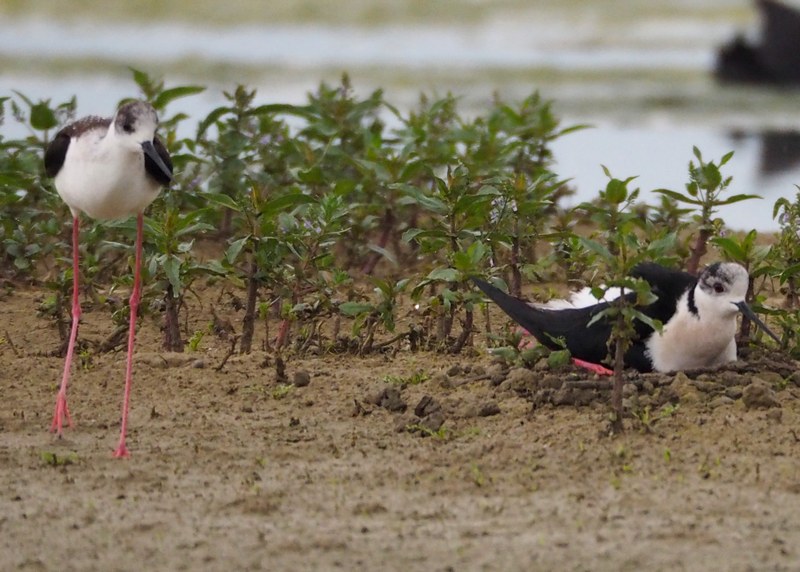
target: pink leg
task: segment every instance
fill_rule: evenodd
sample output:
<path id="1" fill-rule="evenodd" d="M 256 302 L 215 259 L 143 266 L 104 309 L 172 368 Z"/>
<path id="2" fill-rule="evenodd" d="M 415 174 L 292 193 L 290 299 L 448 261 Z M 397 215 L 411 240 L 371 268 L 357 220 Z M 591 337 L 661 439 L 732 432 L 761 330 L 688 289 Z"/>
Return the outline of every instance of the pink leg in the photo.
<path id="1" fill-rule="evenodd" d="M 608 376 L 615 375 L 613 371 L 605 367 L 600 364 L 589 362 L 576 358 L 572 358 L 573 363 L 577 366 L 599 375 L 604 375 Z"/>
<path id="2" fill-rule="evenodd" d="M 56 433 L 58 437 L 62 436 L 63 423 L 65 419 L 68 426 L 73 426 L 67 405 L 66 394 L 76 341 L 78 328 L 81 312 L 79 297 L 79 219 L 76 215 L 73 220 L 73 289 L 71 319 L 71 330 L 60 388 L 57 394 L 54 415 L 51 425 L 50 431 Z"/>
<path id="3" fill-rule="evenodd" d="M 576 358 L 572 358 L 573 363 L 577 366 L 599 375 L 605 375 L 607 376 L 614 375 L 613 371 L 599 364 L 589 362 Z M 535 344 L 529 333 L 520 327 L 517 331 L 523 335 L 523 339 L 520 343 L 520 349 L 527 349 L 535 346 Z"/>
<path id="4" fill-rule="evenodd" d="M 126 445 L 127 421 L 129 407 L 132 376 L 132 369 L 136 322 L 140 297 L 140 276 L 143 234 L 143 216 L 140 212 L 137 218 L 137 229 L 134 277 L 134 283 L 130 298 L 130 311 L 129 326 L 128 349 L 124 395 L 122 410 L 122 418 L 119 444 L 113 455 L 118 458 L 130 456 Z"/>

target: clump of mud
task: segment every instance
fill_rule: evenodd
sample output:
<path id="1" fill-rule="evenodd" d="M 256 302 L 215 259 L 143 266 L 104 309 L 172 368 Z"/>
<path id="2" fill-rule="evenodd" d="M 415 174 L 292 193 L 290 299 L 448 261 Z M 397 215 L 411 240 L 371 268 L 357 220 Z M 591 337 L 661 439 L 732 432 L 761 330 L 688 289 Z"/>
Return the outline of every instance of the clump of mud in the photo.
<path id="1" fill-rule="evenodd" d="M 602 377 L 572 365 L 553 370 L 542 363 L 532 368 L 511 366 L 500 360 L 488 366 L 454 365 L 434 376 L 433 383 L 452 394 L 465 388 L 457 400 L 437 399 L 427 394 L 417 397 L 409 386 L 385 387 L 365 397 L 364 402 L 358 404 L 358 413 L 367 414 L 378 408 L 394 413 L 394 429 L 426 436 L 436 434 L 448 419 L 491 416 L 503 413 L 494 397 L 511 394 L 522 397 L 531 404 L 531 411 L 551 407 L 603 407 L 610 402 L 613 380 L 609 377 Z M 781 400 L 800 397 L 800 370 L 796 361 L 780 353 L 761 350 L 744 350 L 737 362 L 712 370 L 698 370 L 670 373 L 640 373 L 632 370 L 625 373 L 624 406 L 627 417 L 647 422 L 651 412 L 667 412 L 681 405 L 691 405 L 711 409 L 729 406 L 751 409 L 775 409 L 771 416 L 780 417 Z"/>

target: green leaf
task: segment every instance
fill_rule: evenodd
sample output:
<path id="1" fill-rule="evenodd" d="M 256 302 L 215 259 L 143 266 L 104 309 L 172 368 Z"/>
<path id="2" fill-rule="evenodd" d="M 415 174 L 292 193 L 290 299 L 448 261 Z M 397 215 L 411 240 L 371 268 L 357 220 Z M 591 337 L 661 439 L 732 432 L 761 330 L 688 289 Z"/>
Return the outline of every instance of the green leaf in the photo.
<path id="1" fill-rule="evenodd" d="M 666 189 L 655 189 L 653 192 L 661 194 L 671 198 L 679 202 L 687 203 L 700 206 L 704 203 L 699 200 L 695 199 L 678 192 Z"/>
<path id="2" fill-rule="evenodd" d="M 371 243 L 367 245 L 368 249 L 379 254 L 385 258 L 394 265 L 398 265 L 398 261 L 394 253 L 385 248 L 379 246 Z"/>
<path id="3" fill-rule="evenodd" d="M 227 113 L 232 112 L 231 107 L 223 106 L 213 110 L 198 124 L 197 135 L 198 140 L 212 124 L 216 123 L 219 119 L 221 117 Z"/>
<path id="4" fill-rule="evenodd" d="M 207 200 L 211 202 L 228 208 L 237 212 L 242 212 L 242 209 L 239 204 L 234 201 L 230 196 L 220 193 L 202 193 L 201 197 L 202 195 Z"/>
<path id="5" fill-rule="evenodd" d="M 30 122 L 32 127 L 35 129 L 44 131 L 54 128 L 58 125 L 58 120 L 53 110 L 51 110 L 47 103 L 41 102 L 31 106 Z"/>
<path id="6" fill-rule="evenodd" d="M 177 298 L 180 294 L 181 289 L 180 270 L 181 262 L 176 256 L 168 256 L 163 263 L 163 269 L 173 289 L 173 296 Z"/>
<path id="7" fill-rule="evenodd" d="M 716 205 L 726 205 L 752 199 L 763 199 L 763 196 L 757 195 L 740 194 L 732 196 L 720 201 L 717 201 Z"/>
<path id="8" fill-rule="evenodd" d="M 269 217 L 277 212 L 292 208 L 304 204 L 312 204 L 317 202 L 315 198 L 300 192 L 294 192 L 270 200 L 264 203 L 260 211 L 260 215 Z"/>
<path id="9" fill-rule="evenodd" d="M 341 303 L 338 307 L 340 312 L 345 315 L 353 317 L 371 312 L 374 310 L 373 305 L 366 303 L 361 303 L 349 301 Z"/>
<path id="10" fill-rule="evenodd" d="M 430 272 L 426 278 L 429 281 L 435 281 L 454 282 L 459 280 L 462 274 L 457 270 L 453 268 L 437 268 Z"/>
<path id="11" fill-rule="evenodd" d="M 569 350 L 565 349 L 563 350 L 559 350 L 553 351 L 548 355 L 547 360 L 548 367 L 551 369 L 559 369 L 569 364 L 571 360 L 571 354 Z"/>
<path id="12" fill-rule="evenodd" d="M 161 110 L 165 108 L 171 101 L 203 92 L 207 88 L 200 86 L 180 86 L 173 88 L 164 90 L 158 95 L 152 103 L 156 109 Z"/>
<path id="13" fill-rule="evenodd" d="M 428 196 L 418 188 L 412 186 L 404 185 L 402 189 L 408 197 L 425 209 L 439 215 L 446 215 L 448 211 L 447 205 L 442 201 L 435 197 Z"/>
<path id="14" fill-rule="evenodd" d="M 602 244 L 594 240 L 584 237 L 579 237 L 580 242 L 583 246 L 585 248 L 597 254 L 606 260 L 611 260 L 613 257 L 608 249 Z"/>
<path id="15" fill-rule="evenodd" d="M 138 86 L 144 90 L 151 82 L 149 75 L 144 72 L 129 66 L 129 69 L 132 73 L 134 81 Z"/>
<path id="16" fill-rule="evenodd" d="M 720 166 L 722 166 L 726 164 L 733 156 L 734 155 L 734 151 L 730 151 L 721 158 L 720 162 Z"/>
<path id="17" fill-rule="evenodd" d="M 405 242 L 417 241 L 427 239 L 443 239 L 447 237 L 447 233 L 439 229 L 428 230 L 416 228 L 412 228 L 403 233 L 402 238 Z"/>
<path id="18" fill-rule="evenodd" d="M 624 182 L 618 179 L 612 178 L 607 184 L 605 192 L 605 198 L 609 203 L 617 205 L 623 203 L 628 196 L 628 191 Z"/>
<path id="19" fill-rule="evenodd" d="M 732 259 L 739 262 L 743 262 L 747 261 L 747 253 L 743 247 L 736 241 L 730 238 L 722 237 L 716 237 L 711 239 L 711 242 L 722 248 L 725 253 Z"/>
<path id="20" fill-rule="evenodd" d="M 239 255 L 246 242 L 250 239 L 249 235 L 240 239 L 233 241 L 228 248 L 225 253 L 225 259 L 229 262 L 227 263 L 233 264 Z"/>

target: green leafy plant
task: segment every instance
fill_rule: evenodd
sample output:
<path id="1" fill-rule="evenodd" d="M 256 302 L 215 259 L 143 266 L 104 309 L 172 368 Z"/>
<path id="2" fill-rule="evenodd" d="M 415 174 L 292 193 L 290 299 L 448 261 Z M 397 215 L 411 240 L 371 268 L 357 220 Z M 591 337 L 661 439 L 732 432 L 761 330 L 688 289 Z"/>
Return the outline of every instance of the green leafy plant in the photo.
<path id="1" fill-rule="evenodd" d="M 609 180 L 604 191 L 600 192 L 599 200 L 594 203 L 584 203 L 580 208 L 588 212 L 598 229 L 599 238 L 579 238 L 584 247 L 595 255 L 597 261 L 605 270 L 599 277 L 603 284 L 592 287 L 593 296 L 601 300 L 609 288 L 618 288 L 621 294 L 610 303 L 608 307 L 595 315 L 590 324 L 598 320 L 609 320 L 613 325 L 608 343 L 614 372 L 614 385 L 612 395 L 612 427 L 615 432 L 622 430 L 622 397 L 624 358 L 627 351 L 638 335 L 637 321 L 659 332 L 662 325 L 636 308 L 656 301 L 647 282 L 631 275 L 635 266 L 641 262 L 657 260 L 674 240 L 674 236 L 664 238 L 656 242 L 643 244 L 636 232 L 649 223 L 630 209 L 640 194 L 638 189 L 631 191 L 627 188 L 635 177 L 623 180 L 614 178 L 608 170 L 603 168 Z"/>
<path id="2" fill-rule="evenodd" d="M 709 239 L 719 234 L 723 221 L 715 217 L 718 207 L 761 197 L 757 195 L 740 194 L 729 196 L 724 196 L 732 181 L 732 177 L 723 177 L 721 169 L 733 157 L 733 152 L 726 153 L 718 163 L 704 161 L 698 147 L 692 147 L 697 164 L 693 159 L 689 164 L 689 182 L 686 186 L 686 192 L 682 193 L 665 189 L 658 189 L 654 191 L 683 204 L 693 205 L 698 211 L 694 216 L 697 232 L 686 267 L 687 272 L 696 274 L 702 258 L 706 253 Z"/>

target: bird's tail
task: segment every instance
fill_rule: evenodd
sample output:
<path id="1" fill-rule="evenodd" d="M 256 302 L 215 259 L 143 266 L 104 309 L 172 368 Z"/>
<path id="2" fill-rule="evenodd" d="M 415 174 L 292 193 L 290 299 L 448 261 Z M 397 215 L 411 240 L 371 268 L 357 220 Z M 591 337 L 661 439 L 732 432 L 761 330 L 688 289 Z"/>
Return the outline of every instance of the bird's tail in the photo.
<path id="1" fill-rule="evenodd" d="M 511 318 L 545 345 L 549 346 L 548 341 L 543 334 L 538 314 L 542 311 L 535 308 L 523 301 L 506 293 L 485 281 L 478 278 L 472 277 L 472 281 L 479 287 L 484 294 L 496 304 Z"/>

